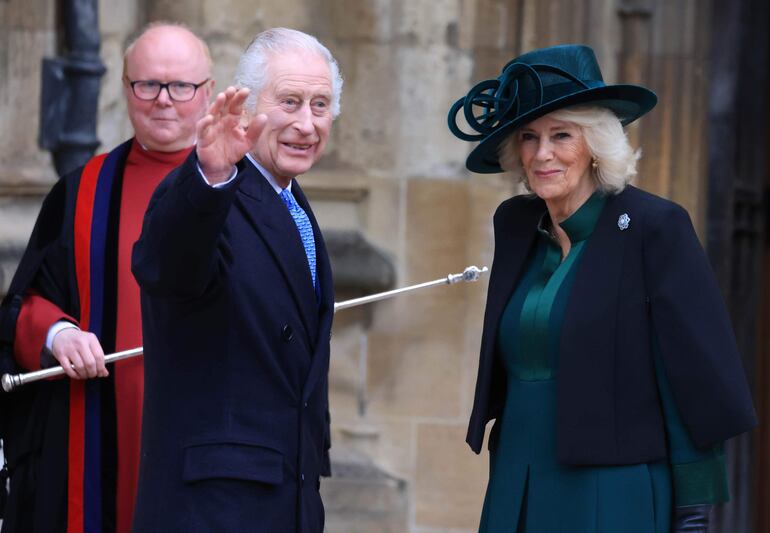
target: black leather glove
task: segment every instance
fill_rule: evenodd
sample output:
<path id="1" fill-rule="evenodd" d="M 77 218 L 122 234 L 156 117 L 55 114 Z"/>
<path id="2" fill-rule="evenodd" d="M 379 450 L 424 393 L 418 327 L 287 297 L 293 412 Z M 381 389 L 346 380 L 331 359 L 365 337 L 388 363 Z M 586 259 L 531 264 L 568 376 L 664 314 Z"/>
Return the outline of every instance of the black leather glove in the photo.
<path id="1" fill-rule="evenodd" d="M 711 505 L 694 505 L 674 508 L 673 519 L 672 533 L 708 533 L 709 518 L 712 507 Z"/>

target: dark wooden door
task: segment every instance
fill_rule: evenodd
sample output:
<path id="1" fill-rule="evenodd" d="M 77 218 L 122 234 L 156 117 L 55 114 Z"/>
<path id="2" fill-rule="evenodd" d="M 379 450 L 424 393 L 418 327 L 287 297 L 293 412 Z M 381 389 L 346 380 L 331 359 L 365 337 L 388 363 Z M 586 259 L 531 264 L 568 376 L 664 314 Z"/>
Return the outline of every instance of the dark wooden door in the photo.
<path id="1" fill-rule="evenodd" d="M 767 343 L 770 289 L 760 289 L 769 283 L 766 220 L 768 170 L 767 153 L 770 141 L 768 134 L 768 60 L 770 8 L 765 0 L 735 0 L 731 2 L 713 2 L 709 114 L 709 147 L 707 248 L 727 302 L 760 417 L 768 420 L 768 354 Z M 727 446 L 732 502 L 716 509 L 712 532 L 729 533 L 768 532 L 767 499 L 769 435 L 765 425 L 751 433 L 731 440 Z"/>
<path id="2" fill-rule="evenodd" d="M 761 533 L 770 532 L 770 392 L 770 334 L 770 208 L 770 174 L 766 174 L 764 201 L 765 214 L 764 239 L 761 278 L 761 293 L 762 297 L 759 316 L 759 340 L 755 396 L 760 422 L 755 438 L 755 449 L 759 451 L 756 455 L 756 532 Z M 767 152 L 770 155 L 770 145 L 765 144 Z"/>

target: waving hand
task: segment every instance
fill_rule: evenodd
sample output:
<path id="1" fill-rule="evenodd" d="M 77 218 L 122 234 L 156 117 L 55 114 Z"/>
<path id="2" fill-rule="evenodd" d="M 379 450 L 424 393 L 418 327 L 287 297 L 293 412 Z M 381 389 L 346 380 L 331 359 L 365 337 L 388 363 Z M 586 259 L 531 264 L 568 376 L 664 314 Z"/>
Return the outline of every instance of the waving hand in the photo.
<path id="1" fill-rule="evenodd" d="M 209 183 L 214 184 L 224 181 L 230 177 L 234 165 L 252 149 L 267 120 L 266 115 L 256 115 L 245 125 L 243 119 L 244 103 L 250 91 L 245 88 L 228 87 L 224 92 L 219 93 L 206 114 L 197 124 L 197 154 L 202 171 Z"/>

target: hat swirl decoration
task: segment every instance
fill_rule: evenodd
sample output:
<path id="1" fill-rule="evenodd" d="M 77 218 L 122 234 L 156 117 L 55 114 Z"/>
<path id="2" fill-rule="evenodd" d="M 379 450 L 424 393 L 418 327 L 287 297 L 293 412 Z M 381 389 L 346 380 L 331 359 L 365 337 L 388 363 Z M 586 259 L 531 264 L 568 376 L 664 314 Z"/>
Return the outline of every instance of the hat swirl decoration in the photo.
<path id="1" fill-rule="evenodd" d="M 505 66 L 501 75 L 497 79 L 482 81 L 471 89 L 468 94 L 455 102 L 449 112 L 448 121 L 449 128 L 454 135 L 462 140 L 471 141 L 481 140 L 505 124 L 506 117 L 510 117 L 510 111 L 514 110 L 513 116 L 517 116 L 520 110 L 519 87 L 519 78 L 527 76 L 536 87 L 538 92 L 537 105 L 543 105 L 544 84 L 538 71 L 546 71 L 562 76 L 588 89 L 588 86 L 569 73 L 559 68 L 541 64 L 530 65 L 518 62 L 514 59 Z M 479 134 L 467 134 L 460 129 L 456 122 L 457 114 L 462 107 L 467 124 Z M 474 105 L 485 110 L 477 117 L 474 113 Z"/>
<path id="2" fill-rule="evenodd" d="M 608 108 L 613 111 L 624 126 L 643 115 L 655 106 L 657 99 L 655 93 L 644 87 L 624 84 L 605 85 L 593 49 L 584 45 L 560 45 L 530 52 L 513 59 L 505 65 L 499 77 L 478 83 L 468 93 L 453 104 L 448 115 L 448 127 L 456 137 L 468 142 L 481 141 L 468 157 L 466 165 L 469 170 L 480 173 L 502 172 L 497 154 L 500 143 L 519 127 L 557 109 L 575 105 L 593 105 Z M 462 108 L 466 123 L 475 133 L 463 132 L 457 124 L 457 116 Z"/>

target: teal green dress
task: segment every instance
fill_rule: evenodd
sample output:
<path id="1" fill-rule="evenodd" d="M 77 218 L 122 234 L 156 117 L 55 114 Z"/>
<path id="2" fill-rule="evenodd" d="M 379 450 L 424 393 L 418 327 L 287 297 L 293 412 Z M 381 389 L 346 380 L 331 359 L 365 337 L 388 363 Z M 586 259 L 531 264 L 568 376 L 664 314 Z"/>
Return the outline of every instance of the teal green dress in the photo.
<path id="1" fill-rule="evenodd" d="M 618 466 L 567 466 L 556 462 L 556 387 L 560 334 L 566 303 L 581 256 L 606 200 L 598 191 L 561 225 L 571 240 L 571 251 L 562 261 L 559 244 L 548 234 L 549 218 L 544 215 L 525 273 L 512 295 L 502 316 L 498 333 L 498 356 L 502 358 L 507 374 L 507 392 L 504 410 L 497 422 L 498 440 L 491 453 L 490 474 L 479 531 L 486 533 L 669 533 L 672 506 L 727 501 L 726 472 L 721 447 L 705 451 L 696 450 L 679 419 L 664 373 L 657 373 L 669 444 L 669 458 L 658 462 Z"/>

